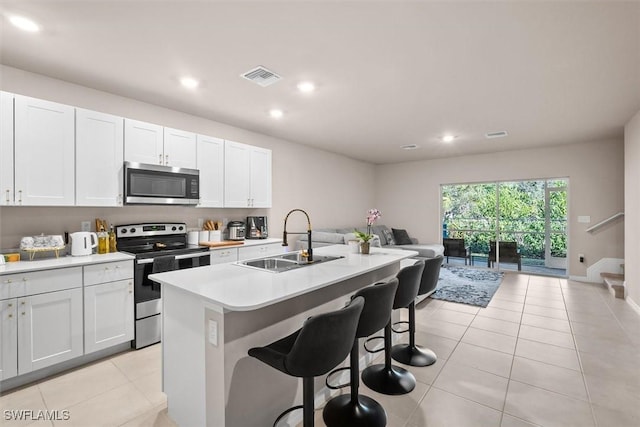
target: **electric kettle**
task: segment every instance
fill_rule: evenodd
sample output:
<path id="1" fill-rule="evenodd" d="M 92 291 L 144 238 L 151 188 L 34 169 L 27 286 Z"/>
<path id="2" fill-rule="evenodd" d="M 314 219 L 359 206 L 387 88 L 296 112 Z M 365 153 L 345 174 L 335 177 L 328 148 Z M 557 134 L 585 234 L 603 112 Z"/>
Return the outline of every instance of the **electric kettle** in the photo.
<path id="1" fill-rule="evenodd" d="M 92 249 L 98 245 L 98 241 L 97 234 L 93 232 L 75 232 L 70 234 L 71 248 L 71 256 L 77 256 L 92 255 Z"/>

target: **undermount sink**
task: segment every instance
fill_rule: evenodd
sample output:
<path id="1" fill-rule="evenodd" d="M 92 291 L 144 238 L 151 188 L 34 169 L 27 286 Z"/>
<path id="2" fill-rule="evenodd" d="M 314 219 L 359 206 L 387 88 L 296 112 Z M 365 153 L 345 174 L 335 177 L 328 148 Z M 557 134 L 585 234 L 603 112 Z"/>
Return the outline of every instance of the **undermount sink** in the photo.
<path id="1" fill-rule="evenodd" d="M 313 261 L 309 262 L 303 257 L 302 257 L 300 252 L 295 252 L 274 256 L 237 262 L 236 265 L 244 266 L 269 272 L 278 273 L 317 264 L 342 258 L 344 256 L 336 256 L 318 255 L 313 257 Z"/>

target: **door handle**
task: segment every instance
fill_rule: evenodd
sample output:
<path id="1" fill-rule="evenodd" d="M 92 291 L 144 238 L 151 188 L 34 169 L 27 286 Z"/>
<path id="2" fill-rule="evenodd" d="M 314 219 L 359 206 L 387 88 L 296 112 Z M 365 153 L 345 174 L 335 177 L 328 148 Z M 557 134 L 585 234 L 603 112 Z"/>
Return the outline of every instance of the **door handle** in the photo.
<path id="1" fill-rule="evenodd" d="M 165 156 L 165 165 L 168 165 L 169 163 L 168 157 L 169 158 L 168 154 L 166 155 Z"/>
<path id="2" fill-rule="evenodd" d="M 20 190 L 18 191 L 19 195 L 19 199 L 18 201 L 21 205 L 22 203 L 22 190 Z"/>
<path id="3" fill-rule="evenodd" d="M 159 154 L 159 164 L 162 165 L 162 154 Z"/>
<path id="4" fill-rule="evenodd" d="M 8 188 L 6 191 L 6 203 L 9 204 L 10 202 L 10 191 Z"/>

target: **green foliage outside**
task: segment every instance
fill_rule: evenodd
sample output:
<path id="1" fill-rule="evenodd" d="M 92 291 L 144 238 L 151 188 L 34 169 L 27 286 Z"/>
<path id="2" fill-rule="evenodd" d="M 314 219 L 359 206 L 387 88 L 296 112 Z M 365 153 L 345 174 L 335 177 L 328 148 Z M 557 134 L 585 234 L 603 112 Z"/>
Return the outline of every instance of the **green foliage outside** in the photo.
<path id="1" fill-rule="evenodd" d="M 489 254 L 489 241 L 496 239 L 496 228 L 499 223 L 501 241 L 516 241 L 523 258 L 544 260 L 545 254 L 545 183 L 551 187 L 566 187 L 566 182 L 559 180 L 552 181 L 533 181 L 456 185 L 442 186 L 443 234 L 451 238 L 464 238 L 472 253 Z M 567 191 L 550 191 L 549 207 L 551 256 L 566 257 L 567 243 L 566 239 Z M 498 199 L 499 217 L 496 209 Z"/>

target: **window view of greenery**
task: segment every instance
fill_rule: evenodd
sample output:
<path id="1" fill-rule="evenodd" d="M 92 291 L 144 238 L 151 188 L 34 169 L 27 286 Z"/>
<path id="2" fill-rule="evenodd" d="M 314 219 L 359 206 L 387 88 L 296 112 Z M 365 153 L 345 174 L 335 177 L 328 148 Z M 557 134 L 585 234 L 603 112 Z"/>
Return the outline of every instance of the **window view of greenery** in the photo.
<path id="1" fill-rule="evenodd" d="M 495 240 L 516 242 L 524 264 L 543 264 L 547 257 L 566 258 L 567 244 L 566 232 L 567 216 L 567 184 L 565 180 L 539 180 L 511 182 L 456 185 L 442 185 L 443 237 L 465 239 L 465 244 L 473 255 L 489 254 L 489 242 Z"/>

